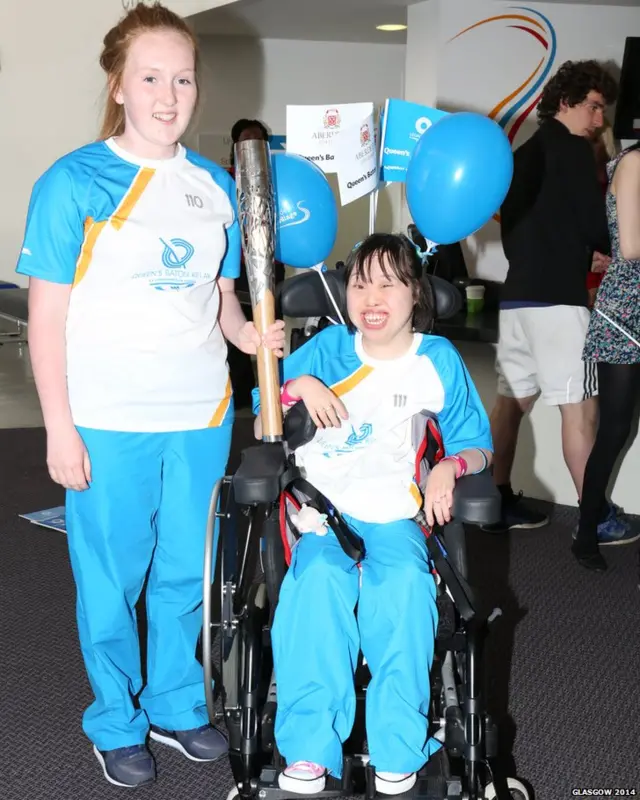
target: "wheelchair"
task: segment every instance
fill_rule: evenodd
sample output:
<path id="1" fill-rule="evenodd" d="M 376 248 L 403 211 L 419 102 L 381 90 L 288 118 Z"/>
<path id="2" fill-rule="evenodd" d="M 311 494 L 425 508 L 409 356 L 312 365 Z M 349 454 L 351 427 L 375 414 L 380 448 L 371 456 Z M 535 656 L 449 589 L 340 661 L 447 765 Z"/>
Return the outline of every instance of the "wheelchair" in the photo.
<path id="1" fill-rule="evenodd" d="M 320 504 L 346 553 L 358 562 L 362 543 L 321 500 L 296 469 L 292 453 L 314 435 L 315 427 L 300 402 L 287 413 L 284 422 L 284 443 L 258 443 L 243 450 L 238 470 L 218 483 L 213 492 L 205 549 L 203 623 L 197 654 L 203 665 L 207 710 L 212 724 L 222 717 L 229 736 L 229 757 L 235 785 L 228 796 L 248 800 L 280 800 L 298 796 L 279 789 L 277 775 L 286 766 L 278 751 L 274 735 L 277 695 L 270 644 L 270 628 L 290 553 L 286 535 L 287 503 L 294 495 L 292 486 Z M 429 552 L 437 576 L 439 621 L 431 677 L 430 733 L 443 745 L 423 767 L 412 790 L 396 797 L 436 800 L 531 800 L 528 788 L 520 781 L 500 774 L 496 764 L 498 749 L 497 727 L 483 706 L 481 658 L 490 623 L 501 614 L 498 608 L 487 614 L 481 610 L 469 584 L 464 525 L 492 524 L 500 518 L 500 498 L 489 472 L 464 477 L 456 484 L 451 523 L 426 533 Z M 282 317 L 321 319 L 314 327 L 292 331 L 292 350 L 314 335 L 337 310 L 326 294 L 328 289 L 339 308 L 346 309 L 343 273 L 339 268 L 320 275 L 312 270 L 286 280 L 277 287 L 277 306 Z M 365 691 L 370 676 L 361 654 L 356 676 L 356 714 L 352 733 L 343 746 L 344 760 L 342 779 L 329 776 L 321 798 L 360 797 L 370 800 L 376 797 L 375 768 L 367 755 L 365 721 Z M 424 275 L 425 287 L 432 295 L 438 321 L 459 312 L 462 298 L 456 288 L 439 278 Z M 432 466 L 442 454 L 439 430 L 433 420 L 427 421 L 423 457 Z M 220 520 L 217 559 L 220 576 L 219 619 L 214 620 L 213 583 L 214 520 Z"/>

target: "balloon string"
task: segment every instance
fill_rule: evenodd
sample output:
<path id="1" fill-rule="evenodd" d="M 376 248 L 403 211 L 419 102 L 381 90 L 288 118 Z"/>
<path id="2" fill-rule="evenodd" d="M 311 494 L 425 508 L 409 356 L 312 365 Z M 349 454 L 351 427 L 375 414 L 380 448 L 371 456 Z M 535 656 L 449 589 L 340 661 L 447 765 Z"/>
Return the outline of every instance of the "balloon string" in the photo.
<path id="1" fill-rule="evenodd" d="M 346 324 L 342 314 L 325 278 L 324 273 L 326 269 L 323 262 L 312 267 L 318 274 L 323 284 L 325 290 L 342 324 Z"/>
<path id="2" fill-rule="evenodd" d="M 414 243 L 415 248 L 417 253 L 423 264 L 426 260 L 428 258 L 436 252 L 437 252 L 437 243 L 430 240 L 425 240 L 427 245 L 426 250 L 421 250 L 418 245 Z"/>

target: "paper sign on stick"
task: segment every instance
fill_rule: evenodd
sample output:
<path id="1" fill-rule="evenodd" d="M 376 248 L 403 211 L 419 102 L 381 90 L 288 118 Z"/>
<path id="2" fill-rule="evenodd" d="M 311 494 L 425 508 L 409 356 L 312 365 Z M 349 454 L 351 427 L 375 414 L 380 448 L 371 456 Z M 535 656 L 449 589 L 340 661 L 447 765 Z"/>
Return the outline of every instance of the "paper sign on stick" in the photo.
<path id="1" fill-rule="evenodd" d="M 288 152 L 303 156 L 314 162 L 326 173 L 337 173 L 336 139 L 341 132 L 361 125 L 363 120 L 373 113 L 373 102 L 348 104 L 306 106 L 287 106 L 286 115 L 286 148 Z"/>
<path id="2" fill-rule="evenodd" d="M 374 191 L 378 185 L 378 169 L 373 114 L 369 114 L 359 125 L 344 129 L 335 140 L 335 149 L 341 204 L 344 206 Z"/>

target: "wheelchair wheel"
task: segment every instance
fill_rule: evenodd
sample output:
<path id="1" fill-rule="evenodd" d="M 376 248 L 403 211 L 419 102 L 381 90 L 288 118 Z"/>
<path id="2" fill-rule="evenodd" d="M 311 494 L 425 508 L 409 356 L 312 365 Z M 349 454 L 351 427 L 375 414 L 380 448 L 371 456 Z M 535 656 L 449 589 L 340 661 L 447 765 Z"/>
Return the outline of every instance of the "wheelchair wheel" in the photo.
<path id="1" fill-rule="evenodd" d="M 511 798 L 513 800 L 530 800 L 530 795 L 524 784 L 520 781 L 514 778 L 507 778 L 507 785 L 509 789 Z M 493 782 L 484 787 L 484 800 L 495 800 L 497 796 L 496 789 Z"/>
<path id="2" fill-rule="evenodd" d="M 213 677 L 212 642 L 212 607 L 211 600 L 212 596 L 214 549 L 214 531 L 223 480 L 219 480 L 215 485 L 212 492 L 206 532 L 204 559 L 202 644 L 205 697 L 206 705 L 210 723 L 214 725 L 216 718 Z"/>

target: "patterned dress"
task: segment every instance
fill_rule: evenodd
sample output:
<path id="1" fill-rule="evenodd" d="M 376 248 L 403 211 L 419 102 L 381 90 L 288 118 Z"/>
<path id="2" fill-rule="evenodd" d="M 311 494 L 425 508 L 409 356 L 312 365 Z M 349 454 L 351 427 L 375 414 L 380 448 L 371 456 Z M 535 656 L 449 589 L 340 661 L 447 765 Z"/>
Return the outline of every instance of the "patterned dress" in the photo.
<path id="1" fill-rule="evenodd" d="M 621 257 L 616 200 L 609 187 L 606 197 L 606 208 L 612 248 L 612 261 L 599 288 L 587 334 L 583 354 L 583 361 L 615 364 L 640 364 L 640 260 L 627 260 Z M 626 149 L 609 163 L 607 169 L 610 187 L 615 169 L 622 158 L 630 150 Z"/>

